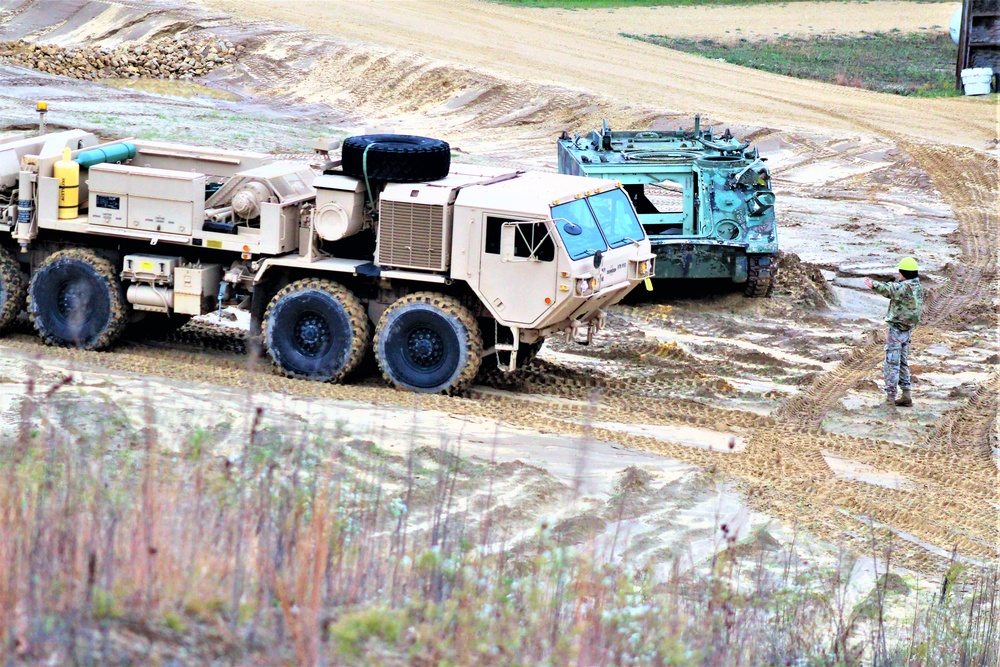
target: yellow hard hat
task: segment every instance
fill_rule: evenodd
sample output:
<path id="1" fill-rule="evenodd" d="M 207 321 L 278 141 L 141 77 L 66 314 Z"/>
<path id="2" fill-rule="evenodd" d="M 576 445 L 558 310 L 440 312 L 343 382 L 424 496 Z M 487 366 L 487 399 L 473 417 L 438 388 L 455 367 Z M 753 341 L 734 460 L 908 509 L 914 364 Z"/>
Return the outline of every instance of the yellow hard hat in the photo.
<path id="1" fill-rule="evenodd" d="M 898 263 L 898 270 L 903 271 L 918 271 L 918 265 L 916 259 L 912 257 L 905 257 Z"/>

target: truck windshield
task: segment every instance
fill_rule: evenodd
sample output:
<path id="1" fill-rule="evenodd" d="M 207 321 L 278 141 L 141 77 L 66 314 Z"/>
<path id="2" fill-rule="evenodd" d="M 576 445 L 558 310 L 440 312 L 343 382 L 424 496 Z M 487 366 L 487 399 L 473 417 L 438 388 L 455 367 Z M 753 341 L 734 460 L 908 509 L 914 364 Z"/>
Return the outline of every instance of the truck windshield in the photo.
<path id="1" fill-rule="evenodd" d="M 644 233 L 627 195 L 621 189 L 613 189 L 587 198 L 610 248 L 616 248 L 644 239 Z"/>
<path id="2" fill-rule="evenodd" d="M 557 229 L 571 259 L 576 260 L 593 255 L 598 251 L 605 252 L 608 248 L 591 210 L 585 199 L 580 199 L 552 207 L 552 215 Z"/>

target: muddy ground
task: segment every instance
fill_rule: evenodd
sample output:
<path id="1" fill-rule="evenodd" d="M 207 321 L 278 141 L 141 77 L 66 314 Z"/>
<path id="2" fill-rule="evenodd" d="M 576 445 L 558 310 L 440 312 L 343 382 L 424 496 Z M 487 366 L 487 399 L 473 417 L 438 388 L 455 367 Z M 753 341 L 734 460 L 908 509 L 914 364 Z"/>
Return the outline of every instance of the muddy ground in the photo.
<path id="1" fill-rule="evenodd" d="M 30 130 L 36 98 L 50 101 L 49 125 L 90 128 L 106 136 L 152 137 L 253 149 L 304 159 L 311 140 L 371 128 L 401 129 L 448 138 L 461 161 L 555 169 L 555 139 L 562 130 L 587 131 L 608 117 L 615 128 L 689 125 L 694 111 L 755 141 L 773 170 L 785 257 L 774 298 L 754 301 L 721 287 L 697 290 L 673 283 L 612 309 L 608 330 L 589 348 L 551 339 L 532 368 L 510 378 L 479 384 L 460 399 L 393 392 L 372 372 L 342 386 L 289 381 L 247 358 L 241 331 L 202 321 L 161 344 L 126 343 L 106 354 L 44 348 L 26 325 L 0 342 L 3 412 L 10 417 L 32 364 L 49 383 L 70 372 L 81 401 L 101 396 L 140 423 L 150 400 L 163 423 L 212 427 L 226 421 L 235 443 L 246 428 L 250 406 L 262 405 L 278 428 L 328 430 L 341 420 L 346 431 L 399 453 L 426 445 L 517 468 L 501 494 L 517 518 L 512 531 L 565 524 L 568 544 L 608 536 L 607 507 L 627 469 L 647 471 L 649 479 L 616 556 L 698 564 L 722 544 L 719 524 L 740 525 L 746 540 L 763 528 L 780 542 L 806 543 L 831 559 L 839 544 L 867 554 L 871 520 L 896 534 L 894 561 L 917 575 L 934 577 L 953 556 L 975 564 L 996 557 L 1000 539 L 997 451 L 997 171 L 995 110 L 980 99 L 915 100 L 777 77 L 627 41 L 618 34 L 645 25 L 667 35 L 673 22 L 666 9 L 600 11 L 518 10 L 467 0 L 427 13 L 428 2 L 264 3 L 220 0 L 207 3 L 239 16 L 195 4 L 98 0 L 54 3 L 14 0 L 0 16 L 0 39 L 24 38 L 58 45 L 139 43 L 166 34 L 211 34 L 248 47 L 237 63 L 196 82 L 83 82 L 0 65 L 0 122 L 8 130 Z M 916 405 L 910 410 L 887 409 L 879 388 L 884 301 L 863 288 L 864 276 L 889 278 L 899 255 L 916 255 L 931 296 L 911 354 Z M 825 3 L 796 3 L 795 12 L 764 17 L 759 32 L 856 32 L 863 12 L 882 12 L 909 32 L 946 24 L 951 5 L 918 4 L 900 20 L 893 3 L 871 2 L 853 8 L 841 29 Z M 734 23 L 732 8 L 703 9 L 714 20 L 696 19 L 722 36 Z M 522 46 L 500 58 L 495 51 L 514 33 Z M 599 54 L 611 42 L 619 55 L 613 61 Z M 219 456 L 229 456 L 236 445 L 219 442 Z M 300 21 L 309 12 L 309 30 L 280 21 Z M 489 49 L 470 37 L 490 33 Z"/>

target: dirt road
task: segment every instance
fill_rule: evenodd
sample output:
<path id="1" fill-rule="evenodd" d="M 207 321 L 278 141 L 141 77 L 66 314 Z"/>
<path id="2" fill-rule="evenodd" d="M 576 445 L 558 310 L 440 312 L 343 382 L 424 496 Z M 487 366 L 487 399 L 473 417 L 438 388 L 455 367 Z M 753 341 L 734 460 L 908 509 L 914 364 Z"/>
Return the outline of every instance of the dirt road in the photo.
<path id="1" fill-rule="evenodd" d="M 881 2 L 847 5 L 840 3 L 798 3 L 779 7 L 641 8 L 579 11 L 520 9 L 474 0 L 454 0 L 447 3 L 405 0 L 391 2 L 340 0 L 273 2 L 266 0 L 206 0 L 206 4 L 241 17 L 286 21 L 317 33 L 406 51 L 443 61 L 455 69 L 480 68 L 512 80 L 557 85 L 686 114 L 700 112 L 748 125 L 765 121 L 771 126 L 879 135 L 888 131 L 908 134 L 942 143 L 959 143 L 979 149 L 998 135 L 998 109 L 979 98 L 913 99 L 784 77 L 677 52 L 624 37 L 619 33 L 656 34 L 721 38 L 789 33 L 809 34 L 900 29 L 906 32 L 947 25 L 953 5 Z"/>

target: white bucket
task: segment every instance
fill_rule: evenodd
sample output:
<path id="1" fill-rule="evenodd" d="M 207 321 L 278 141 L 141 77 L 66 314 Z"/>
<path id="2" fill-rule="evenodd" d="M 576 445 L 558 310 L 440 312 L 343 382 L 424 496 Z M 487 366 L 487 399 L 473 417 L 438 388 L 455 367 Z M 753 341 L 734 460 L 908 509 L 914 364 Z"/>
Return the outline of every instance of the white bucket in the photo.
<path id="1" fill-rule="evenodd" d="M 965 95 L 982 95 L 989 94 L 993 75 L 993 68 L 972 68 L 970 69 L 963 69 L 961 73 L 964 92 Z"/>

